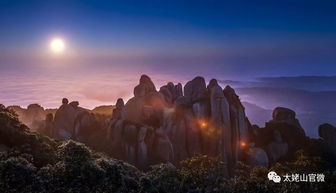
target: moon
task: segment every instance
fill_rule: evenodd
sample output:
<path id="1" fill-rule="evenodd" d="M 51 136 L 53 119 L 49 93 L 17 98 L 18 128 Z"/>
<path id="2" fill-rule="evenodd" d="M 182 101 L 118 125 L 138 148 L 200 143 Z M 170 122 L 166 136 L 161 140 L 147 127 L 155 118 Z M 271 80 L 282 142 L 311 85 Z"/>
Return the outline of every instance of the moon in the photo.
<path id="1" fill-rule="evenodd" d="M 59 54 L 63 52 L 64 52 L 65 48 L 65 43 L 63 39 L 59 38 L 55 38 L 51 40 L 50 45 L 50 50 L 54 53 Z"/>

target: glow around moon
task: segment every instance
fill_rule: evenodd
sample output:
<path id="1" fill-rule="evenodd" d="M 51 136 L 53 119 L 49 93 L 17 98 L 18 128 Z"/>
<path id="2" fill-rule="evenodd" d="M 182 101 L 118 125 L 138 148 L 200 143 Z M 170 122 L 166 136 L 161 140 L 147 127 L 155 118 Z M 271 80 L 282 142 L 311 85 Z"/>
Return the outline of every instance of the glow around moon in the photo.
<path id="1" fill-rule="evenodd" d="M 65 48 L 65 44 L 64 40 L 63 40 L 60 38 L 55 38 L 51 40 L 50 45 L 50 50 L 54 53 L 60 54 L 60 53 L 64 52 Z"/>

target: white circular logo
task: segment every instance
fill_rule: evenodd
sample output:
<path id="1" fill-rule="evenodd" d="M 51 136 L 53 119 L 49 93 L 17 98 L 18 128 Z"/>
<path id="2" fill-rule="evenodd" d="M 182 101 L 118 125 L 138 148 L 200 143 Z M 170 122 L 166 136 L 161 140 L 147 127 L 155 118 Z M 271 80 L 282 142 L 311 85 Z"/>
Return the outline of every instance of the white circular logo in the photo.
<path id="1" fill-rule="evenodd" d="M 281 181 L 281 177 L 279 175 L 278 176 L 276 172 L 272 171 L 270 171 L 267 176 L 269 180 L 271 180 L 276 183 L 280 183 Z"/>
<path id="2" fill-rule="evenodd" d="M 270 180 L 274 179 L 272 178 L 277 175 L 276 172 L 272 171 L 271 170 L 268 174 L 268 179 Z"/>
<path id="3" fill-rule="evenodd" d="M 282 182 L 281 181 L 281 177 L 277 175 L 273 177 L 273 182 L 278 183 Z"/>

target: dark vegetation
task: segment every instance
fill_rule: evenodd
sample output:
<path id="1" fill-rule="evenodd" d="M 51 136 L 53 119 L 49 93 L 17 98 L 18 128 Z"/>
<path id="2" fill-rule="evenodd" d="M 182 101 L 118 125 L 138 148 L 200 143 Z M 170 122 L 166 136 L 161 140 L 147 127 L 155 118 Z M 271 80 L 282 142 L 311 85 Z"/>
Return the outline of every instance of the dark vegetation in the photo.
<path id="1" fill-rule="evenodd" d="M 141 171 L 129 164 L 109 157 L 103 154 L 92 151 L 84 145 L 70 140 L 64 142 L 56 141 L 38 133 L 32 132 L 20 122 L 14 112 L 0 104 L 0 192 L 49 192 L 61 193 L 65 192 L 74 193 L 109 192 L 130 193 L 134 192 L 149 193 L 174 193 L 229 192 L 233 193 L 238 192 L 264 193 L 281 192 L 300 192 L 304 193 L 315 192 L 336 192 L 336 173 L 328 171 L 328 162 L 319 157 L 310 155 L 302 150 L 296 152 L 293 160 L 274 164 L 271 169 L 281 175 L 288 173 L 324 173 L 326 182 L 314 183 L 283 183 L 277 184 L 267 179 L 267 174 L 270 170 L 266 168 L 258 167 L 252 168 L 241 163 L 236 166 L 236 176 L 230 179 L 224 177 L 224 164 L 219 159 L 201 155 L 182 161 L 180 169 L 169 165 L 154 165 L 147 171 Z"/>

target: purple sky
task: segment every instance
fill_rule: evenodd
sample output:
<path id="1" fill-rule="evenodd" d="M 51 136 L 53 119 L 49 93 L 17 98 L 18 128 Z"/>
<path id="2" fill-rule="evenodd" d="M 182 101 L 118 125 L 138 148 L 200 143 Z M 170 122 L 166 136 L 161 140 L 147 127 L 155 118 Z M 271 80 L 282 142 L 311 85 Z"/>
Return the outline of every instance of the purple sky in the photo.
<path id="1" fill-rule="evenodd" d="M 196 75 L 202 75 L 208 80 L 212 78 L 248 81 L 256 77 L 298 76 L 307 75 L 335 75 L 336 69 L 336 3 L 332 1 L 272 1 L 260 0 L 256 2 L 248 1 L 161 1 L 138 1 L 132 0 L 118 1 L 82 0 L 62 1 L 50 1 L 34 0 L 30 1 L 12 0 L 2 0 L 0 4 L 0 103 L 26 106 L 31 103 L 39 103 L 46 107 L 58 107 L 62 97 L 67 97 L 71 100 L 78 100 L 82 106 L 90 108 L 103 104 L 113 104 L 118 97 L 129 98 L 142 73 L 150 75 L 158 88 L 169 81 L 185 83 Z M 55 36 L 62 37 L 66 43 L 66 50 L 62 55 L 56 56 L 49 49 L 50 40 Z"/>

